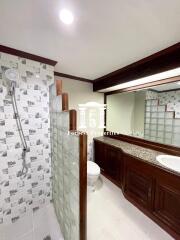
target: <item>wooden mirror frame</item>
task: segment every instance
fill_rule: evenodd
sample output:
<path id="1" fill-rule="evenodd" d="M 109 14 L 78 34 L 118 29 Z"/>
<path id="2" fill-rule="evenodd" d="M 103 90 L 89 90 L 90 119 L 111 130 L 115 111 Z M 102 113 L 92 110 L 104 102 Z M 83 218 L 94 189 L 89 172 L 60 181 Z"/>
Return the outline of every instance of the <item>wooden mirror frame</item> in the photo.
<path id="1" fill-rule="evenodd" d="M 178 147 L 171 145 L 155 142 L 141 138 L 136 137 L 128 135 L 122 134 L 113 134 L 105 128 L 104 131 L 104 136 L 107 136 L 112 138 L 115 139 L 131 143 L 136 145 L 155 150 L 161 152 L 173 155 L 180 156 L 180 147 Z M 171 83 L 175 82 L 180 81 L 180 76 L 176 76 L 178 77 L 174 77 L 156 81 L 154 82 L 147 83 L 136 86 L 126 88 L 118 90 L 108 92 L 104 93 L 104 104 L 107 104 L 107 96 L 119 93 L 130 92 L 134 92 L 134 91 L 146 89 L 150 87 Z M 107 119 L 107 113 L 105 110 L 104 120 L 104 124 L 106 127 Z"/>

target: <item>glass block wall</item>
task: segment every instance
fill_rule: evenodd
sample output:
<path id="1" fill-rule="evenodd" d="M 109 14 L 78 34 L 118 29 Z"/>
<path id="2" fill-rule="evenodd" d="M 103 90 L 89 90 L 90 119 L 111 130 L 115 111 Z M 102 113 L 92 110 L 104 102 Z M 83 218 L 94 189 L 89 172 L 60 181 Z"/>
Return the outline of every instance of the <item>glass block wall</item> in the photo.
<path id="1" fill-rule="evenodd" d="M 75 135 L 69 135 L 69 111 L 62 112 L 62 101 L 61 96 L 56 96 L 56 91 L 54 86 L 50 87 L 51 119 L 51 129 L 52 151 L 52 169 L 53 199 L 54 205 L 57 217 L 65 240 L 80 240 L 79 234 L 80 230 L 79 221 L 80 204 L 79 197 L 79 193 L 80 189 L 79 184 L 79 136 Z"/>
<path id="2" fill-rule="evenodd" d="M 180 146 L 180 118 L 176 117 L 179 110 L 178 105 L 179 107 L 180 97 L 180 91 L 175 91 L 164 93 L 159 93 L 148 91 L 147 94 L 146 98 L 145 117 L 145 135 L 144 137 L 148 140 L 156 141 L 162 143 Z"/>

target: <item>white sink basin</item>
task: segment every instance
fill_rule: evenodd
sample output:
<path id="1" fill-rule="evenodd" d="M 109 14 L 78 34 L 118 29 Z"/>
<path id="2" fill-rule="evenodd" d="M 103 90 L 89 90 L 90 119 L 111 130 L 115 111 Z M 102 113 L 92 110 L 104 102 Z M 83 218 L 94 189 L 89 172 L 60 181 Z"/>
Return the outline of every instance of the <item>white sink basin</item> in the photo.
<path id="1" fill-rule="evenodd" d="M 180 157 L 168 155 L 160 155 L 156 157 L 156 160 L 160 163 L 168 168 L 178 172 L 180 173 Z"/>

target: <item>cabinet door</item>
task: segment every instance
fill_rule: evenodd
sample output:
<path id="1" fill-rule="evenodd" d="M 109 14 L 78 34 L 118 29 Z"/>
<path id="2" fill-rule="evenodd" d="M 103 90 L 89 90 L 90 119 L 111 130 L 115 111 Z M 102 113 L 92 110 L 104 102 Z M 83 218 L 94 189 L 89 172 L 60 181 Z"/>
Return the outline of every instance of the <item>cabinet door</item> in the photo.
<path id="1" fill-rule="evenodd" d="M 104 145 L 103 143 L 98 141 L 94 141 L 94 153 L 95 161 L 99 166 L 100 167 L 102 172 L 104 172 L 106 167 L 105 166 L 106 158 L 105 149 L 106 151 L 105 147 L 105 143 Z"/>
<path id="2" fill-rule="evenodd" d="M 123 174 L 122 167 L 122 152 L 121 150 L 111 146 L 106 146 L 106 171 L 109 177 L 113 180 L 119 185 L 121 185 L 122 179 L 122 172 Z"/>
<path id="3" fill-rule="evenodd" d="M 141 161 L 136 159 L 135 157 L 132 157 L 128 155 L 125 155 L 124 160 L 124 174 L 123 185 L 123 189 L 125 196 L 127 196 L 130 201 L 132 200 L 133 203 L 137 204 L 141 207 L 148 209 L 152 209 L 153 191 L 153 179 L 150 168 L 148 170 L 148 165 Z"/>
<path id="4" fill-rule="evenodd" d="M 156 184 L 155 198 L 154 207 L 154 215 L 161 221 L 167 225 L 174 231 L 179 235 L 180 235 L 180 179 L 175 176 L 170 176 L 169 172 L 168 175 L 163 174 L 163 177 L 162 174 L 158 176 Z"/>

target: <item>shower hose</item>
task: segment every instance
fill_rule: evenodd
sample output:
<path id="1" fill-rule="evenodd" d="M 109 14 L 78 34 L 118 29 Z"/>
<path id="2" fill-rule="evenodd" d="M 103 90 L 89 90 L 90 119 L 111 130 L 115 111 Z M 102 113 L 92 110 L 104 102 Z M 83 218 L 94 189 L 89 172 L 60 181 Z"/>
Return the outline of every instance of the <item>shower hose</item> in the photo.
<path id="1" fill-rule="evenodd" d="M 26 162 L 26 158 L 27 148 L 28 150 L 27 144 L 23 130 L 19 114 L 16 100 L 15 83 L 13 82 L 11 86 L 10 95 L 12 100 L 12 104 L 14 113 L 14 117 L 15 117 L 18 130 L 19 134 L 22 144 L 23 148 L 22 153 L 22 169 L 20 173 L 20 176 L 24 178 L 25 178 L 28 172 L 28 166 Z"/>

